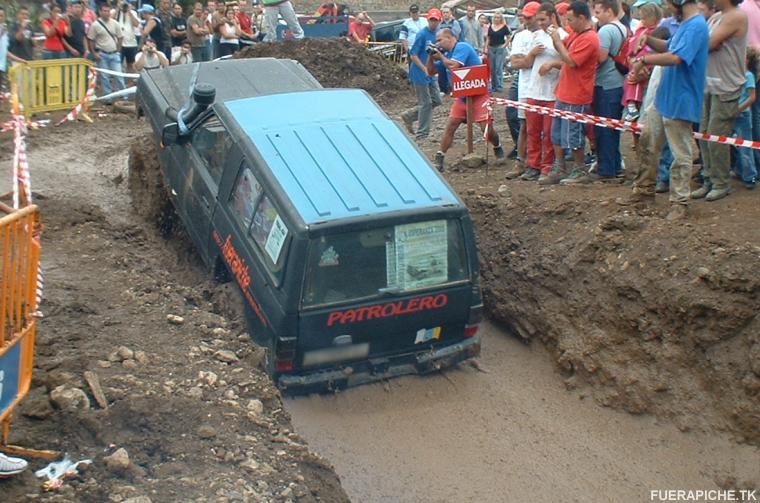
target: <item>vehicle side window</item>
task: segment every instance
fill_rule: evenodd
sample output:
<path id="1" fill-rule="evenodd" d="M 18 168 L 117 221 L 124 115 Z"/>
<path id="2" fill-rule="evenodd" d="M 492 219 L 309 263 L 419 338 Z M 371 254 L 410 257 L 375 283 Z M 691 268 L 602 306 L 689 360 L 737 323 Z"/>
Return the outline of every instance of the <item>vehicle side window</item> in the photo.
<path id="1" fill-rule="evenodd" d="M 224 164 L 229 153 L 232 142 L 231 137 L 226 130 L 217 117 L 213 116 L 196 129 L 193 135 L 192 146 L 205 162 L 207 169 L 215 183 L 219 183 L 222 175 Z"/>
<path id="2" fill-rule="evenodd" d="M 243 161 L 242 165 L 230 197 L 230 204 L 234 214 L 238 217 L 238 221 L 242 226 L 245 231 L 250 227 L 254 210 L 257 202 L 262 191 L 262 187 L 254 176 L 247 162 Z"/>
<path id="3" fill-rule="evenodd" d="M 260 202 L 253 216 L 253 222 L 250 231 L 250 235 L 264 252 L 276 269 L 280 268 L 283 249 L 289 234 L 289 231 L 268 196 L 265 193 L 261 198 Z"/>

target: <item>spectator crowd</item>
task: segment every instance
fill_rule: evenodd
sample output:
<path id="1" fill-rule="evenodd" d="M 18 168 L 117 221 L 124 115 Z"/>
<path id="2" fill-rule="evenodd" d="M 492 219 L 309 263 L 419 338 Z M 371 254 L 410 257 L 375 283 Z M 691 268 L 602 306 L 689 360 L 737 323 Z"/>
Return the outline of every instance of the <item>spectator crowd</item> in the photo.
<path id="1" fill-rule="evenodd" d="M 198 2 L 187 13 L 182 3 L 165 0 L 142 0 L 138 8 L 138 0 L 58 0 L 44 4 L 37 25 L 31 22 L 29 9 L 22 3 L 13 11 L 14 21 L 6 22 L 7 11 L 0 5 L 0 87 L 7 88 L 6 75 L 9 65 L 20 64 L 34 59 L 87 58 L 93 60 L 100 69 L 130 73 L 145 69 L 210 60 L 231 55 L 238 50 L 258 42 L 276 40 L 279 19 L 284 20 L 293 38 L 303 38 L 303 32 L 291 2 L 287 0 L 262 0 L 255 2 L 250 12 L 243 12 L 237 2 L 208 0 L 205 4 Z M 359 12 L 354 16 L 349 16 L 345 7 L 334 3 L 325 3 L 315 13 L 313 22 L 335 23 L 340 18 L 348 19 L 345 37 L 352 41 L 366 43 L 375 24 L 367 12 Z M 101 86 L 105 94 L 113 92 L 112 81 L 119 90 L 124 88 L 124 78 L 101 73 Z"/>
<path id="2" fill-rule="evenodd" d="M 517 28 L 513 30 L 502 12 L 478 15 L 474 5 L 467 6 L 464 15 L 456 19 L 448 8 L 433 8 L 421 17 L 417 4 L 411 6 L 399 37 L 409 54 L 409 76 L 418 104 L 400 115 L 407 129 L 421 140 L 429 136 L 432 110 L 443 103 L 442 97 L 450 92 L 451 71 L 459 67 L 487 63 L 491 73 L 489 93 L 506 92 L 509 99 L 527 104 L 639 123 L 642 131 L 631 138 L 638 158 L 629 164 L 628 176 L 621 152 L 621 131 L 607 127 L 595 126 L 508 106 L 507 121 L 515 147 L 509 155 L 516 163 L 505 177 L 547 185 L 570 185 L 597 182 L 622 183 L 626 177 L 632 182 L 631 196 L 617 200 L 620 205 L 646 205 L 653 202 L 656 193 L 670 193 L 669 220 L 683 219 L 690 199 L 719 200 L 731 193 L 731 175 L 739 179 L 748 190 L 757 185 L 760 150 L 692 139 L 695 131 L 717 136 L 760 140 L 760 103 L 755 99 L 760 45 L 760 1 L 751 0 L 637 0 L 629 5 L 619 0 L 592 0 L 556 3 L 529 1 L 519 7 Z M 464 98 L 454 98 L 435 163 L 442 172 L 453 132 L 461 121 Z M 478 112 L 475 119 L 487 131 L 497 159 L 503 156 L 503 149 L 489 119 Z M 513 77 L 510 87 L 504 90 L 505 62 Z M 475 97 L 475 110 L 481 109 L 486 95 Z"/>

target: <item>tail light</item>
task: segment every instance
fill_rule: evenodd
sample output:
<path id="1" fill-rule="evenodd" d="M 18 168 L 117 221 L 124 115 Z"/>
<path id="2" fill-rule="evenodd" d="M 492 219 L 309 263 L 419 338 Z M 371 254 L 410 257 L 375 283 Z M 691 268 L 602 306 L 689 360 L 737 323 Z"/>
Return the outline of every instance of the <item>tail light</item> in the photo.
<path id="1" fill-rule="evenodd" d="M 464 338 L 470 338 L 476 336 L 479 330 L 479 325 L 483 318 L 483 304 L 479 304 L 474 306 L 471 306 L 469 315 L 468 320 L 465 326 L 464 333 Z"/>
<path id="2" fill-rule="evenodd" d="M 290 339 L 280 339 L 276 342 L 277 346 L 275 350 L 274 361 L 274 370 L 277 372 L 283 372 L 292 371 L 295 366 L 294 362 L 296 355 L 296 351 L 295 347 L 296 343 L 296 338 Z"/>

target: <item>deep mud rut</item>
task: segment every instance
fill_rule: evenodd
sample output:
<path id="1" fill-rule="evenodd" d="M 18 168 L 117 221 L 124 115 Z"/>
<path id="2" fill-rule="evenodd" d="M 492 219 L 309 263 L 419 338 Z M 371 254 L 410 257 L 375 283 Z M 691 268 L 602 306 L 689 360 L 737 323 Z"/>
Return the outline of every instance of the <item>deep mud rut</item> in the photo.
<path id="1" fill-rule="evenodd" d="M 11 441 L 39 448 L 55 448 L 95 460 L 95 467 L 57 493 L 42 496 L 32 473 L 0 483 L 3 500 L 123 501 L 133 496 L 149 496 L 154 501 L 346 501 L 346 496 L 324 455 L 335 467 L 353 501 L 647 501 L 649 489 L 757 488 L 760 484 L 760 454 L 757 449 L 760 399 L 758 304 L 760 248 L 756 194 L 743 192 L 712 205 L 696 205 L 688 223 L 676 228 L 664 224 L 665 203 L 643 213 L 615 207 L 614 198 L 627 193 L 624 187 L 542 188 L 501 179 L 505 166 L 474 169 L 451 167 L 446 176 L 472 210 L 480 245 L 484 294 L 492 324 L 486 324 L 481 362 L 425 378 L 411 377 L 356 389 L 334 396 L 310 397 L 283 402 L 259 368 L 263 353 L 249 342 L 230 287 L 213 283 L 182 238 L 165 241 L 131 209 L 126 168 L 128 147 L 146 134 L 145 126 L 129 117 L 109 115 L 90 125 L 76 123 L 32 133 L 29 148 L 33 182 L 44 223 L 43 251 L 46 285 L 33 390 L 14 419 Z M 87 369 L 99 374 L 110 408 L 63 411 L 50 405 L 49 392 L 59 386 L 87 389 L 81 375 Z M 107 468 L 103 458 L 122 446 L 131 456 L 128 468 Z M 433 137 L 439 136 L 446 114 L 437 110 Z M 437 144 L 427 141 L 420 148 L 432 155 Z M 4 148 L 0 163 L 10 164 L 10 152 Z M 501 113 L 496 127 L 505 131 Z M 460 145 L 448 157 L 455 160 Z"/>

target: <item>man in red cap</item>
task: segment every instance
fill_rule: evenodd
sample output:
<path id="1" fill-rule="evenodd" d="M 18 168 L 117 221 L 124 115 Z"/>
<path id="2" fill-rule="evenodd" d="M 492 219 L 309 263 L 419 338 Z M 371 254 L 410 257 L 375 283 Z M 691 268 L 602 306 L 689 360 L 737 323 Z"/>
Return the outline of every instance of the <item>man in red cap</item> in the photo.
<path id="1" fill-rule="evenodd" d="M 510 57 L 510 62 L 513 68 L 519 69 L 518 78 L 518 101 L 527 103 L 526 91 L 529 84 L 534 55 L 529 54 L 533 46 L 534 34 L 537 28 L 536 15 L 540 8 L 540 3 L 532 1 L 525 4 L 521 12 L 521 16 L 524 25 L 524 29 L 516 33 L 512 41 L 512 47 Z M 507 180 L 519 176 L 523 180 L 537 180 L 540 175 L 540 170 L 533 166 L 526 166 L 527 156 L 527 143 L 526 120 L 525 110 L 518 109 L 518 117 L 520 121 L 520 130 L 518 140 L 518 160 L 515 169 L 506 174 Z"/>
<path id="2" fill-rule="evenodd" d="M 430 129 L 432 114 L 432 109 L 442 104 L 437 78 L 428 75 L 426 66 L 429 58 L 428 46 L 436 42 L 436 35 L 442 16 L 440 9 L 432 8 L 427 15 L 427 26 L 421 29 L 416 35 L 415 40 L 409 51 L 410 64 L 408 77 L 415 90 L 418 105 L 407 110 L 401 114 L 401 118 L 405 124 L 407 129 L 410 133 L 415 134 L 413 121 L 418 120 L 418 127 L 416 133 L 416 139 L 420 140 L 428 137 Z"/>

